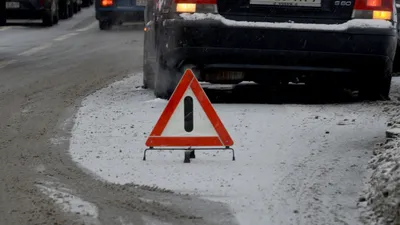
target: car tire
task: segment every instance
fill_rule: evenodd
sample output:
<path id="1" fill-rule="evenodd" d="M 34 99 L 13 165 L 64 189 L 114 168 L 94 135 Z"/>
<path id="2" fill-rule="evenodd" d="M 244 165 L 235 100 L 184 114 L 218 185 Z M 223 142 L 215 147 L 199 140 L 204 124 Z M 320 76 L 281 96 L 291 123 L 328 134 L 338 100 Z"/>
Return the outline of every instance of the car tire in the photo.
<path id="1" fill-rule="evenodd" d="M 5 15 L 0 15 L 0 26 L 5 26 L 6 24 L 6 19 Z"/>
<path id="2" fill-rule="evenodd" d="M 59 13 L 59 6 L 57 2 L 56 5 L 56 10 L 53 16 L 53 24 L 55 25 L 59 23 L 59 18 L 60 20 Z"/>
<path id="3" fill-rule="evenodd" d="M 367 78 L 362 84 L 359 91 L 359 97 L 363 100 L 375 101 L 378 100 L 384 100 L 382 101 L 390 100 L 389 94 L 390 92 L 392 76 L 392 66 L 389 66 L 389 68 L 385 68 L 381 73 L 371 78 Z"/>
<path id="4" fill-rule="evenodd" d="M 55 19 L 55 14 L 56 10 L 54 9 L 55 5 L 55 3 L 53 0 L 51 8 L 49 10 L 45 9 L 47 10 L 43 13 L 42 20 L 42 22 L 44 26 L 49 27 L 55 24 L 54 17 Z"/>
<path id="5" fill-rule="evenodd" d="M 78 9 L 78 3 L 76 2 L 77 3 L 73 3 L 73 13 L 76 14 L 77 14 L 79 10 Z"/>
<path id="6" fill-rule="evenodd" d="M 173 93 L 179 80 L 178 79 L 178 70 L 171 68 L 166 67 L 159 63 L 158 67 L 157 74 L 155 74 L 154 89 L 154 95 L 158 98 L 165 99 L 169 99 Z"/>
<path id="7" fill-rule="evenodd" d="M 399 73 L 400 71 L 400 45 L 398 44 L 396 51 L 396 52 L 393 64 L 393 72 L 395 73 Z"/>
<path id="8" fill-rule="evenodd" d="M 60 5 L 59 3 L 59 18 L 62 19 L 68 19 L 69 17 L 69 15 L 68 6 L 66 2 L 62 2 L 64 3 Z"/>
<path id="9" fill-rule="evenodd" d="M 70 0 L 67 9 L 68 7 L 68 18 L 69 18 L 73 17 L 74 13 L 74 5 Z"/>
<path id="10" fill-rule="evenodd" d="M 82 0 L 82 7 L 89 7 L 90 5 L 90 1 L 88 0 Z"/>
<path id="11" fill-rule="evenodd" d="M 148 60 L 148 55 L 146 50 L 144 51 L 143 66 L 143 88 L 148 89 L 154 89 L 154 77 L 155 75 L 151 65 L 149 61 Z"/>
<path id="12" fill-rule="evenodd" d="M 109 20 L 105 20 L 103 21 L 99 21 L 99 29 L 102 30 L 110 30 L 112 26 L 112 24 Z"/>

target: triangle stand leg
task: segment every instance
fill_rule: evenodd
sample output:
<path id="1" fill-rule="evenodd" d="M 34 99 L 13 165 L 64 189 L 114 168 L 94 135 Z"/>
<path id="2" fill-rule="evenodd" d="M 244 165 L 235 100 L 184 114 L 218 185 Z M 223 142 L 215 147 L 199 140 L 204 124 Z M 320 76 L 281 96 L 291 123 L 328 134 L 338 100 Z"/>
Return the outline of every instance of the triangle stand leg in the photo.
<path id="1" fill-rule="evenodd" d="M 147 156 L 146 158 L 147 151 L 152 150 L 164 151 L 168 151 L 179 150 L 184 151 L 184 163 L 190 163 L 192 158 L 193 159 L 196 158 L 195 154 L 195 150 L 209 151 L 212 150 L 230 150 L 232 153 L 232 161 L 234 161 L 236 160 L 235 156 L 235 152 L 234 149 L 228 146 L 220 148 L 177 148 L 158 148 L 150 147 L 144 150 L 143 159 L 143 161 L 146 161 Z"/>
<path id="2" fill-rule="evenodd" d="M 184 154 L 184 163 L 189 163 L 192 161 L 190 160 L 192 151 L 188 150 L 186 150 Z"/>
<path id="3" fill-rule="evenodd" d="M 196 158 L 195 154 L 195 150 L 192 150 L 190 153 L 190 158 Z"/>

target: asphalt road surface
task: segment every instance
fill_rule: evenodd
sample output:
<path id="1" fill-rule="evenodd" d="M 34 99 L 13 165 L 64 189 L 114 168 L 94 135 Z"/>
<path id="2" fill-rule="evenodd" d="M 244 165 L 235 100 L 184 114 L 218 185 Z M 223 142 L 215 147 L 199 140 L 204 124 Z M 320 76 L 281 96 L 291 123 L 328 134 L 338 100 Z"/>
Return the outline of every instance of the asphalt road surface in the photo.
<path id="1" fill-rule="evenodd" d="M 69 139 L 57 140 L 58 144 L 54 146 L 54 137 L 69 136 L 73 125 L 72 118 L 83 98 L 108 85 L 132 74 L 141 76 L 142 64 L 143 30 L 140 24 L 125 25 L 106 32 L 98 30 L 93 8 L 88 8 L 70 20 L 62 21 L 55 27 L 45 28 L 30 22 L 23 21 L 0 27 L 0 178 L 0 225 L 49 224 L 101 224 L 105 225 L 120 224 L 148 224 L 144 218 L 148 217 L 155 218 L 163 224 L 231 224 L 237 224 L 229 207 L 225 204 L 174 194 L 164 190 L 130 184 L 120 185 L 108 183 L 77 165 L 68 154 Z M 99 211 L 95 219 L 79 213 L 66 212 L 55 198 L 51 198 L 38 187 L 56 185 L 59 190 L 65 189 L 81 200 L 96 205 Z M 171 204 L 159 204 L 159 198 L 168 200 Z M 217 95 L 216 101 L 227 96 Z M 298 103 L 297 98 L 291 100 Z"/>

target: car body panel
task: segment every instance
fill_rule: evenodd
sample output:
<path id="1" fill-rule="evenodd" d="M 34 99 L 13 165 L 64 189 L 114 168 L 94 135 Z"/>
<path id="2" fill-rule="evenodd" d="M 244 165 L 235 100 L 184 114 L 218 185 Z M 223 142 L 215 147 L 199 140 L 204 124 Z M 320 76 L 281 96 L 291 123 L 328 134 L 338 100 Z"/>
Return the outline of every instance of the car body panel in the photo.
<path id="1" fill-rule="evenodd" d="M 170 24 L 165 20 L 164 26 L 159 30 L 163 35 L 158 39 L 161 43 L 158 49 L 167 64 L 172 67 L 178 67 L 183 64 L 199 64 L 206 68 L 229 67 L 239 69 L 260 69 L 291 70 L 330 71 L 341 71 L 356 72 L 365 68 L 365 63 L 376 64 L 375 67 L 380 68 L 385 65 L 386 60 L 392 61 L 395 53 L 396 45 L 396 34 L 394 29 L 390 30 L 382 29 L 387 34 L 379 34 L 371 35 L 373 30 L 360 29 L 358 34 L 357 30 L 331 31 L 317 31 L 286 29 L 288 30 L 245 27 L 231 27 L 218 23 L 214 24 L 203 21 L 188 21 Z"/>

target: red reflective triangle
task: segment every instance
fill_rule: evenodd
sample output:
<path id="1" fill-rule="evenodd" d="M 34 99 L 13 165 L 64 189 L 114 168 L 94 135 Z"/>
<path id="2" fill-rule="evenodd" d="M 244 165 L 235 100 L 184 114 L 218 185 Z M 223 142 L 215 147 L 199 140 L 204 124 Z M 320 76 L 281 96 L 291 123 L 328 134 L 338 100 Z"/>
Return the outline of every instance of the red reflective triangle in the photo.
<path id="1" fill-rule="evenodd" d="M 198 147 L 205 146 L 233 146 L 233 141 L 213 107 L 211 103 L 192 71 L 188 69 L 185 72 L 162 113 L 146 142 L 146 146 L 151 147 L 166 147 L 171 146 L 175 147 L 188 146 L 194 146 Z M 191 88 L 194 94 L 215 130 L 218 136 L 162 136 L 162 134 L 178 105 L 183 99 L 185 93 L 188 88 Z"/>

